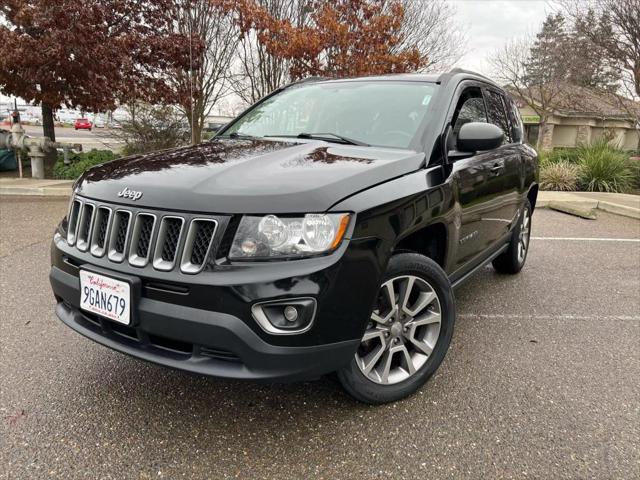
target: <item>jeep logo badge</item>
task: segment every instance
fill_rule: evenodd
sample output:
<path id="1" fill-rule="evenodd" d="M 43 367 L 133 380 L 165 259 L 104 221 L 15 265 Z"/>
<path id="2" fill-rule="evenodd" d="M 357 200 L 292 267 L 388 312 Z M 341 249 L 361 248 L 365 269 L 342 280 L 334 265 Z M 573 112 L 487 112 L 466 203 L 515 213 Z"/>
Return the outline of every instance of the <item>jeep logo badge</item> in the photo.
<path id="1" fill-rule="evenodd" d="M 117 193 L 118 197 L 127 198 L 131 199 L 135 201 L 142 197 L 143 193 L 144 192 L 131 190 L 127 187 L 126 187 L 121 191 Z"/>

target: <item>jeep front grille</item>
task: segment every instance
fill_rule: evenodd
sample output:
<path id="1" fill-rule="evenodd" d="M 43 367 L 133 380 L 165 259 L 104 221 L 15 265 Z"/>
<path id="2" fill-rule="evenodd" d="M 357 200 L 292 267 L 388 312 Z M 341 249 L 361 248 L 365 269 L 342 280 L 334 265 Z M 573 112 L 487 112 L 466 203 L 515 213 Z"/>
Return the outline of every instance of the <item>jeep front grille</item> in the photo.
<path id="1" fill-rule="evenodd" d="M 216 228 L 217 222 L 206 219 L 194 219 L 191 223 L 187 235 L 181 265 L 181 270 L 187 273 L 195 273 L 201 270 L 208 256 Z"/>
<path id="2" fill-rule="evenodd" d="M 144 267 L 148 262 L 152 237 L 156 219 L 155 215 L 144 213 L 139 213 L 136 218 L 133 229 L 129 259 L 130 264 L 140 267 Z"/>
<path id="3" fill-rule="evenodd" d="M 73 200 L 69 214 L 67 242 L 81 252 L 89 252 L 92 256 L 100 258 L 106 256 L 108 261 L 120 263 L 127 261 L 131 266 L 143 268 L 147 267 L 162 271 L 172 271 L 178 263 L 182 272 L 191 274 L 200 272 L 207 264 L 207 260 L 212 253 L 218 222 L 215 218 L 193 217 L 189 215 L 167 213 L 134 208 L 123 208 L 105 205 L 77 197 Z"/>
<path id="4" fill-rule="evenodd" d="M 154 267 L 159 270 L 163 270 L 167 271 L 174 268 L 178 245 L 180 241 L 183 228 L 184 219 L 180 217 L 170 216 L 165 216 L 161 222 L 156 245 L 156 251 L 154 257 Z"/>
<path id="5" fill-rule="evenodd" d="M 113 261 L 118 262 L 122 262 L 125 256 L 125 250 L 127 247 L 127 241 L 129 234 L 129 229 L 131 221 L 131 212 L 124 210 L 117 210 L 114 215 L 109 242 L 109 249 L 108 258 Z"/>
<path id="6" fill-rule="evenodd" d="M 82 208 L 80 214 L 77 227 L 76 246 L 81 251 L 85 251 L 88 249 L 90 237 L 89 236 L 93 219 L 95 208 L 93 204 L 85 203 Z"/>
<path id="7" fill-rule="evenodd" d="M 68 228 L 67 241 L 69 245 L 74 245 L 76 240 L 76 235 L 78 223 L 79 218 L 82 206 L 82 202 L 78 200 L 74 200 L 72 204 L 70 212 L 69 211 Z"/>
<path id="8" fill-rule="evenodd" d="M 100 257 L 104 256 L 109 224 L 111 216 L 111 209 L 106 207 L 99 207 L 96 212 L 91 243 L 91 253 L 95 256 Z"/>

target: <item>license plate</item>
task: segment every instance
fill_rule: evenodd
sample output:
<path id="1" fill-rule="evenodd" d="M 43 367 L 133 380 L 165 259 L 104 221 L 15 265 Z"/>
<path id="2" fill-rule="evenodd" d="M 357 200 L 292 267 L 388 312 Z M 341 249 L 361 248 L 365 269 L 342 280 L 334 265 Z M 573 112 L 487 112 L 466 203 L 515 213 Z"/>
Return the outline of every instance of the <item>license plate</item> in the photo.
<path id="1" fill-rule="evenodd" d="M 81 270 L 80 275 L 81 299 L 80 308 L 102 316 L 114 321 L 127 325 L 130 323 L 130 305 L 131 299 L 129 283 L 114 279 L 97 273 Z"/>

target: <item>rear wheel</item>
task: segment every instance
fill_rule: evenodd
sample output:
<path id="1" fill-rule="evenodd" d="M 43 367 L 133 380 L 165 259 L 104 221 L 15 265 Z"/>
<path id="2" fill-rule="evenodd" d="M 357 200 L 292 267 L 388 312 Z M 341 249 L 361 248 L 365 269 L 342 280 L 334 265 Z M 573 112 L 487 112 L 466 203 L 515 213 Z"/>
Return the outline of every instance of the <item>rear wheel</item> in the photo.
<path id="1" fill-rule="evenodd" d="M 503 273 L 514 274 L 519 272 L 523 267 L 527 258 L 531 229 L 531 206 L 528 200 L 526 200 L 518 223 L 513 230 L 509 246 L 506 251 L 494 259 L 492 263 L 496 271 Z"/>
<path id="2" fill-rule="evenodd" d="M 345 389 L 355 398 L 366 403 L 377 404 L 398 400 L 412 394 L 426 382 L 443 360 L 451 340 L 455 316 L 455 306 L 450 284 L 447 275 L 433 260 L 421 255 L 409 253 L 396 255 L 391 259 L 359 348 L 349 365 L 338 372 L 338 378 Z"/>

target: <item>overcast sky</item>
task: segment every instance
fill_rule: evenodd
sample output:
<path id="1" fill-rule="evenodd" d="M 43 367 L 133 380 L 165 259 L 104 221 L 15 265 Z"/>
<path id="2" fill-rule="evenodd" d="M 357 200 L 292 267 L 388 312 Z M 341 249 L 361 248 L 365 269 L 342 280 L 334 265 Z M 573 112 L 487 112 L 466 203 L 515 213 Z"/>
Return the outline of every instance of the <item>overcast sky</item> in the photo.
<path id="1" fill-rule="evenodd" d="M 547 13 L 552 11 L 552 4 L 546 0 L 506 0 L 502 1 L 486 0 L 448 0 L 456 6 L 458 14 L 458 22 L 461 27 L 467 29 L 468 51 L 458 62 L 458 66 L 476 71 L 485 75 L 492 76 L 491 68 L 488 62 L 488 58 L 495 50 L 499 49 L 510 39 L 519 37 L 528 33 L 536 33 L 541 25 Z"/>

